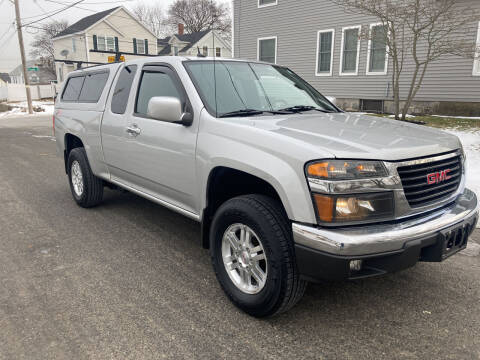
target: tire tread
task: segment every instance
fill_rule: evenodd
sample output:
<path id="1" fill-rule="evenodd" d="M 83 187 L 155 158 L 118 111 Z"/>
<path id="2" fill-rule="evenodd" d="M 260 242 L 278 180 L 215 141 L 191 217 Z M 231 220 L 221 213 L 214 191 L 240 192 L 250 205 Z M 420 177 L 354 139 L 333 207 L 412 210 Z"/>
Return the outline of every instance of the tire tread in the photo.
<path id="1" fill-rule="evenodd" d="M 86 152 L 82 146 L 71 150 L 68 159 L 68 174 L 71 187 L 70 171 L 71 165 L 74 160 L 78 161 L 81 167 L 84 184 L 84 195 L 79 199 L 76 197 L 72 187 L 72 193 L 77 204 L 82 207 L 87 208 L 96 206 L 102 202 L 103 196 L 103 189 L 104 185 L 103 180 L 94 175 L 89 164 Z"/>

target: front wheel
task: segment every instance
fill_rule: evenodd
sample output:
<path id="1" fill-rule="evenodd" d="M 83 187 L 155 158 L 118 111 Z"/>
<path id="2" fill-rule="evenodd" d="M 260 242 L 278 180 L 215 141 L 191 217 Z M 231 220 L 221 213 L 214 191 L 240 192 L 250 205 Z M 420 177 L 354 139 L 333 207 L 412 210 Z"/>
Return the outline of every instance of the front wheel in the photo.
<path id="1" fill-rule="evenodd" d="M 265 317 L 286 311 L 296 304 L 301 298 L 306 288 L 306 282 L 300 279 L 296 265 L 292 235 L 289 221 L 280 203 L 271 198 L 261 195 L 247 195 L 230 199 L 218 209 L 213 219 L 210 236 L 210 248 L 213 266 L 217 277 L 224 291 L 234 304 L 252 316 Z"/>

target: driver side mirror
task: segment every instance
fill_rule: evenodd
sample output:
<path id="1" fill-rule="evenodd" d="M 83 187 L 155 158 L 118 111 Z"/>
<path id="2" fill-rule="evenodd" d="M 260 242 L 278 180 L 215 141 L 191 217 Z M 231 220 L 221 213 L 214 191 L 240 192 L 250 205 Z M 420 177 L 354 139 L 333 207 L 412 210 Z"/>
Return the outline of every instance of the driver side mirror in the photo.
<path id="1" fill-rule="evenodd" d="M 149 100 L 147 110 L 147 116 L 154 119 L 168 122 L 179 123 L 183 125 L 188 126 L 192 124 L 193 118 L 192 113 L 182 111 L 182 105 L 179 99 L 175 97 L 159 96 L 157 97 L 153 97 Z"/>

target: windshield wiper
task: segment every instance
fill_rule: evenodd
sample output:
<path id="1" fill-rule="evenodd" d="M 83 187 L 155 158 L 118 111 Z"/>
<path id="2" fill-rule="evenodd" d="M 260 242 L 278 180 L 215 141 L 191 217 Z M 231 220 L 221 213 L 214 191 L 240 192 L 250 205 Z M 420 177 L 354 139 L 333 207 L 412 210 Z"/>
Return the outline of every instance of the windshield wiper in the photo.
<path id="1" fill-rule="evenodd" d="M 291 113 L 291 112 L 280 110 L 260 110 L 250 109 L 246 108 L 248 109 L 241 109 L 225 113 L 220 115 L 219 117 L 222 118 L 226 117 L 245 116 L 251 116 L 260 115 L 264 113 L 277 114 L 287 114 Z"/>
<path id="2" fill-rule="evenodd" d="M 304 105 L 297 105 L 289 107 L 280 109 L 278 110 L 280 111 L 287 111 L 296 113 L 306 111 L 314 110 L 326 113 L 330 113 L 334 112 L 334 111 L 322 109 L 312 106 Z"/>
<path id="3" fill-rule="evenodd" d="M 224 113 L 219 116 L 221 118 L 227 117 L 244 116 L 250 116 L 259 115 L 263 113 L 264 112 L 260 110 L 250 109 L 246 108 L 248 109 L 241 109 L 229 112 Z"/>

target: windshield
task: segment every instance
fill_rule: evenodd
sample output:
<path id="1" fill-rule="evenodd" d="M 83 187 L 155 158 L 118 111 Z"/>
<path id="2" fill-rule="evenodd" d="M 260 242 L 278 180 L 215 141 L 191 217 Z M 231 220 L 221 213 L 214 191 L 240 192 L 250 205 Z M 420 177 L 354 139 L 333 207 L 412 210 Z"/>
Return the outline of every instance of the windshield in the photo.
<path id="1" fill-rule="evenodd" d="M 208 111 L 213 115 L 219 117 L 247 115 L 256 115 L 264 113 L 285 113 L 310 111 L 335 112 L 339 110 L 309 84 L 287 68 L 266 64 L 230 61 L 203 61 L 184 61 L 185 66 L 191 77 Z"/>

